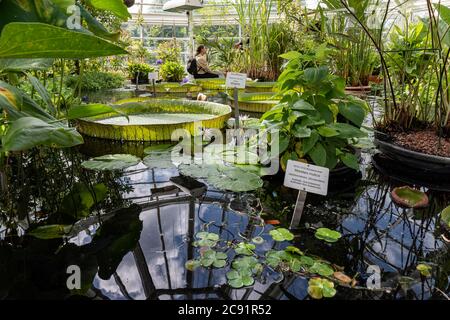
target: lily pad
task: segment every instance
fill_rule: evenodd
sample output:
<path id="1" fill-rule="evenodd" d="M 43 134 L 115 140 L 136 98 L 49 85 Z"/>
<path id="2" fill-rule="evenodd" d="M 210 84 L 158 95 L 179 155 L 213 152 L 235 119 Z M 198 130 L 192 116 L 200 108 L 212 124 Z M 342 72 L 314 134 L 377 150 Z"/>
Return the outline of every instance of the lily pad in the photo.
<path id="1" fill-rule="evenodd" d="M 146 166 L 150 168 L 161 169 L 168 169 L 175 168 L 175 166 L 172 161 L 171 158 L 171 154 L 169 153 L 163 153 L 159 154 L 152 154 L 144 158 L 143 161 Z"/>
<path id="2" fill-rule="evenodd" d="M 310 267 L 309 267 L 308 271 L 323 276 L 327 277 L 330 276 L 334 274 L 334 270 L 327 264 L 320 262 L 316 262 Z"/>
<path id="3" fill-rule="evenodd" d="M 419 190 L 407 186 L 395 188 L 391 193 L 391 196 L 394 202 L 399 205 L 410 208 L 422 208 L 428 206 L 429 200 L 427 195 Z"/>
<path id="4" fill-rule="evenodd" d="M 334 297 L 336 293 L 336 289 L 334 287 L 334 283 L 326 279 L 320 278 L 313 278 L 309 280 L 308 285 L 308 293 L 312 298 L 317 299 L 322 299 L 323 297 L 328 298 Z"/>
<path id="5" fill-rule="evenodd" d="M 341 237 L 342 236 L 339 232 L 325 228 L 320 228 L 316 230 L 315 236 L 316 238 L 331 243 L 337 242 Z"/>
<path id="6" fill-rule="evenodd" d="M 198 260 L 187 260 L 185 264 L 185 268 L 190 271 L 194 271 L 196 269 L 201 266 L 201 262 Z"/>
<path id="7" fill-rule="evenodd" d="M 195 236 L 198 240 L 193 243 L 194 246 L 199 247 L 213 247 L 218 243 L 219 239 L 219 235 L 218 235 L 214 233 L 204 232 L 199 232 Z"/>
<path id="8" fill-rule="evenodd" d="M 114 154 L 110 155 L 106 155 L 94 158 L 84 162 L 80 165 L 84 168 L 92 170 L 122 170 L 132 166 L 137 165 L 140 161 L 140 159 L 132 155 L 126 154 Z"/>
<path id="9" fill-rule="evenodd" d="M 274 229 L 269 232 L 270 235 L 272 236 L 273 240 L 278 242 L 285 241 L 290 241 L 294 239 L 294 235 L 287 229 L 283 228 L 277 228 L 279 229 Z"/>

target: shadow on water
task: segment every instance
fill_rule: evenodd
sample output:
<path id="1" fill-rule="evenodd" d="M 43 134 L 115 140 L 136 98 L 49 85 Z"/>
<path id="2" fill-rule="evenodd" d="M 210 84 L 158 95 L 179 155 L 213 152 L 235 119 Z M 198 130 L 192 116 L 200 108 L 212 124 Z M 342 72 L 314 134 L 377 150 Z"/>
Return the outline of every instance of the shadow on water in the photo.
<path id="1" fill-rule="evenodd" d="M 204 231 L 218 234 L 221 242 L 225 244 L 261 236 L 265 240 L 255 250 L 262 255 L 268 250 L 293 244 L 309 255 L 320 257 L 358 281 L 355 287 L 337 286 L 337 299 L 442 299 L 449 294 L 449 277 L 450 267 L 448 245 L 442 240 L 438 214 L 449 202 L 449 194 L 429 191 L 430 207 L 418 210 L 400 208 L 391 201 L 390 192 L 396 184 L 367 165 L 363 178 L 350 188 L 327 198 L 308 196 L 301 226 L 292 242 L 275 243 L 267 233 L 275 227 L 262 221 L 280 220 L 281 225 L 287 224 L 296 194 L 284 188 L 277 179 L 268 179 L 260 192 L 248 195 L 227 193 L 210 188 L 196 199 L 176 186 L 169 180 L 178 174 L 177 169 L 149 169 L 141 164 L 123 172 L 96 172 L 83 169 L 79 164 L 88 157 L 75 150 L 63 152 L 44 149 L 33 151 L 22 157 L 10 157 L 5 174 L 8 186 L 1 195 L 0 228 L 0 299 L 31 298 L 68 298 L 76 294 L 95 299 L 309 299 L 307 289 L 310 276 L 266 269 L 256 277 L 255 284 L 238 290 L 227 285 L 226 274 L 230 266 L 215 269 L 201 268 L 189 272 L 185 267 L 186 262 L 198 257 L 201 249 L 193 246 L 197 232 Z M 71 292 L 67 287 L 67 268 L 73 264 L 81 268 L 81 290 Z M 331 245 L 314 237 L 315 229 L 325 227 L 339 231 L 343 237 Z M 380 288 L 367 291 L 366 283 L 372 276 L 371 266 L 379 266 L 381 271 Z M 416 268 L 420 262 L 432 266 L 432 276 L 422 277 Z M 116 151 L 107 149 L 96 152 Z M 67 226 L 62 231 L 58 226 Z"/>

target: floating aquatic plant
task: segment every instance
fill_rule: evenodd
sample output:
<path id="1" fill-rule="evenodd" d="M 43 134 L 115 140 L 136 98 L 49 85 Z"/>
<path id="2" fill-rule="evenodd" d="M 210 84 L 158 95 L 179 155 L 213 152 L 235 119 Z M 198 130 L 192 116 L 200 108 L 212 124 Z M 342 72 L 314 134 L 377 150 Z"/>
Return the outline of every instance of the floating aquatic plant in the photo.
<path id="1" fill-rule="evenodd" d="M 216 246 L 219 240 L 219 235 L 218 235 L 214 233 L 204 232 L 200 232 L 195 235 L 195 236 L 198 240 L 193 243 L 194 246 L 199 247 L 212 247 Z"/>
<path id="2" fill-rule="evenodd" d="M 431 276 L 431 272 L 432 268 L 430 265 L 423 263 L 416 265 L 416 270 L 418 270 L 422 276 L 426 277 L 430 277 Z"/>
<path id="3" fill-rule="evenodd" d="M 425 193 L 407 186 L 399 187 L 394 189 L 391 194 L 393 201 L 399 205 L 410 208 L 419 208 L 426 207 L 429 202 L 428 197 Z"/>
<path id="4" fill-rule="evenodd" d="M 323 297 L 328 298 L 334 297 L 336 293 L 336 289 L 334 287 L 334 283 L 326 279 L 320 278 L 313 278 L 309 280 L 308 285 L 308 293 L 312 298 L 317 299 L 322 299 Z"/>
<path id="5" fill-rule="evenodd" d="M 342 235 L 338 232 L 327 228 L 320 228 L 316 230 L 315 237 L 326 242 L 332 243 L 336 242 L 340 239 Z"/>
<path id="6" fill-rule="evenodd" d="M 139 164 L 140 159 L 132 155 L 126 154 L 112 154 L 110 155 L 106 155 L 93 158 L 87 161 L 85 161 L 80 165 L 84 168 L 92 170 L 99 170 L 103 171 L 112 170 L 122 170 L 135 165 Z"/>
<path id="7" fill-rule="evenodd" d="M 279 241 L 277 242 L 286 241 L 290 241 L 294 239 L 294 235 L 287 229 L 283 228 L 278 228 L 270 231 L 269 233 L 272 237 L 274 241 Z"/>

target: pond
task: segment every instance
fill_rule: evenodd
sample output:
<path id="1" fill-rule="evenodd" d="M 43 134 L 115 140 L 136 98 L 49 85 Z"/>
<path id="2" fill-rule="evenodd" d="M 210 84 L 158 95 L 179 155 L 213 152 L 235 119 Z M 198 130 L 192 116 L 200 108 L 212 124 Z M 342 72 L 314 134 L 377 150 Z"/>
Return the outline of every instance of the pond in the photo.
<path id="1" fill-rule="evenodd" d="M 365 156 L 363 177 L 327 198 L 308 196 L 300 228 L 294 232 L 295 237 L 288 241 L 275 241 L 270 230 L 287 226 L 296 196 L 294 191 L 284 188 L 278 176 L 267 179 L 262 190 L 256 193 L 228 193 L 209 187 L 191 197 L 188 186 L 182 190 L 174 185 L 170 178 L 180 176 L 177 169 L 150 169 L 141 164 L 120 172 L 100 172 L 84 170 L 80 164 L 91 156 L 108 153 L 108 146 L 124 153 L 130 153 L 130 144 L 112 144 L 90 139 L 79 149 L 60 151 L 47 149 L 35 150 L 23 158 L 11 158 L 8 166 L 9 184 L 1 195 L 0 264 L 0 298 L 69 298 L 66 282 L 68 266 L 75 265 L 81 268 L 83 295 L 90 299 L 308 299 L 308 283 L 312 276 L 301 272 L 282 271 L 264 265 L 262 272 L 255 273 L 243 288 L 235 288 L 227 277 L 234 254 L 229 248 L 238 242 L 253 243 L 251 249 L 258 258 L 269 252 L 295 247 L 307 255 L 356 280 L 353 284 L 336 285 L 335 299 L 441 299 L 448 293 L 450 265 L 448 246 L 437 231 L 437 215 L 450 200 L 447 193 L 428 191 L 431 206 L 422 210 L 403 209 L 392 203 L 389 192 L 398 182 L 377 173 L 370 164 L 370 155 Z M 197 244 L 209 234 L 216 234 L 219 251 L 225 253 L 227 262 L 217 268 L 199 267 L 190 272 L 184 265 L 198 258 L 203 248 Z M 73 224 L 64 240 L 52 237 L 56 230 L 45 230 L 35 236 L 23 235 L 28 226 L 36 223 L 40 225 Z M 323 227 L 338 231 L 342 236 L 336 243 L 326 242 L 315 236 L 316 229 Z M 374 280 L 373 273 L 376 268 L 381 272 L 378 287 L 369 291 L 366 284 Z M 422 277 L 416 266 L 424 263 L 432 267 L 431 276 Z M 139 151 L 142 145 L 132 149 Z"/>

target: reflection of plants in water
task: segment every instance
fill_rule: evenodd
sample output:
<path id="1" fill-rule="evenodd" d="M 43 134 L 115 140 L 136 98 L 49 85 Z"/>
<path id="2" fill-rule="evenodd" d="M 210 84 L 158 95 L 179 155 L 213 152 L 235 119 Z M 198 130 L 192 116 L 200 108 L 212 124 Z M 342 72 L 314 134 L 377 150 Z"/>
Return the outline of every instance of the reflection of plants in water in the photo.
<path id="1" fill-rule="evenodd" d="M 94 225 L 98 226 L 97 230 L 90 243 L 82 246 L 78 246 L 61 239 L 44 240 L 26 235 L 20 238 L 16 237 L 10 237 L 0 242 L 0 299 L 36 298 L 59 299 L 67 298 L 75 294 L 85 294 L 91 287 L 94 278 L 96 274 L 102 279 L 106 280 L 111 277 L 126 254 L 135 248 L 142 230 L 142 222 L 139 218 L 140 206 L 133 205 L 128 208 L 121 209 L 92 220 L 92 224 L 84 223 L 85 230 Z M 77 265 L 81 271 L 81 289 L 70 291 L 67 287 L 66 283 L 68 275 L 65 270 L 72 265 Z"/>
<path id="2" fill-rule="evenodd" d="M 5 174 L 7 187 L 0 196 L 0 223 L 6 228 L 5 235 L 12 235 L 17 234 L 18 227 L 25 230 L 31 226 L 38 224 L 72 224 L 78 220 L 102 209 L 107 210 L 125 206 L 121 193 L 129 191 L 129 187 L 120 183 L 118 173 L 108 172 L 94 172 L 85 170 L 80 166 L 81 158 L 72 150 L 32 149 L 27 153 L 20 156 L 10 156 L 5 170 Z"/>

